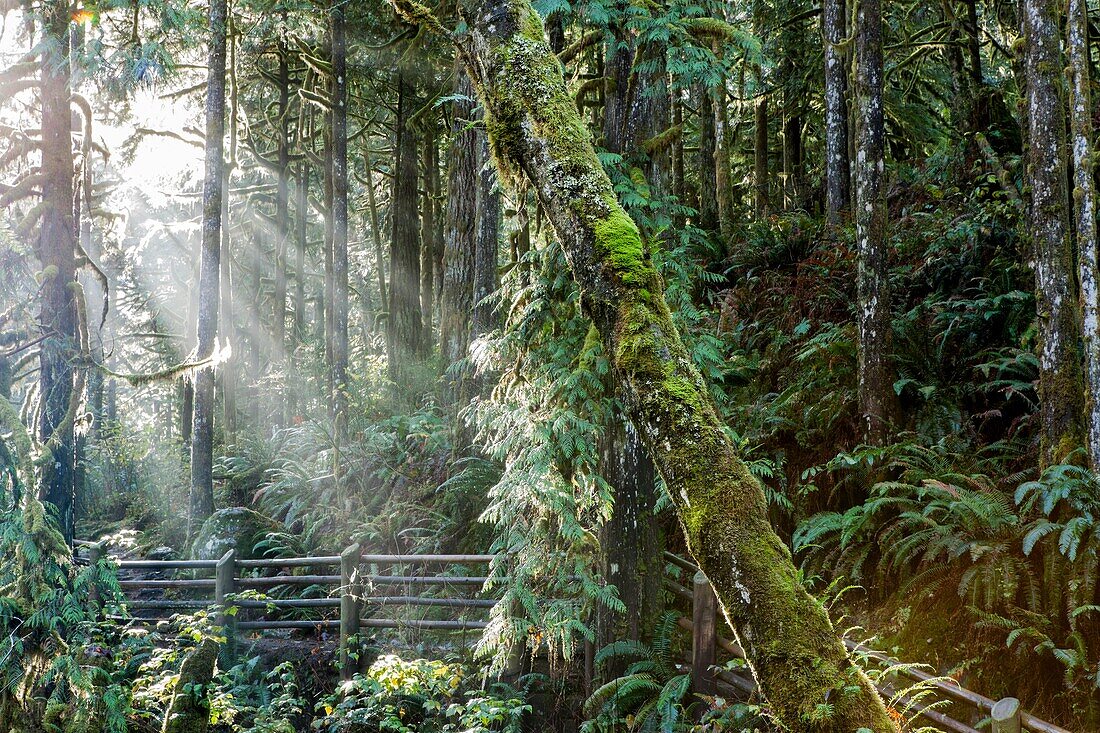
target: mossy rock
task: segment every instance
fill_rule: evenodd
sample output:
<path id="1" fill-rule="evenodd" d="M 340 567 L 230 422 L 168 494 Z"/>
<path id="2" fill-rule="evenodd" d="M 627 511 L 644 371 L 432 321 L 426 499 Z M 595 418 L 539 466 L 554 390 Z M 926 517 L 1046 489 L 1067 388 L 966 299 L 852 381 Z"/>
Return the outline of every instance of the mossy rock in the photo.
<path id="1" fill-rule="evenodd" d="M 220 559 L 229 549 L 236 549 L 237 559 L 247 559 L 256 557 L 255 546 L 271 532 L 279 531 L 282 527 L 279 523 L 253 510 L 243 507 L 229 507 L 217 511 L 206 520 L 193 541 L 191 554 L 193 559 L 212 560 Z"/>

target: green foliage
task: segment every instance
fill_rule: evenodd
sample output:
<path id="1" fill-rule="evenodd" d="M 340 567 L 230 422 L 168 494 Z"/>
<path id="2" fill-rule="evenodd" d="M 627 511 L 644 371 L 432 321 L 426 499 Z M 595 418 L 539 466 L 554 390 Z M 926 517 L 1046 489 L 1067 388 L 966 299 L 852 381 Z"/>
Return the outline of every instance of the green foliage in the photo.
<path id="1" fill-rule="evenodd" d="M 81 569 L 73 564 L 69 550 L 41 503 L 31 494 L 25 494 L 20 508 L 0 514 L 0 556 L 5 558 L 0 574 L 0 727 L 17 728 L 40 721 L 65 721 L 65 730 L 100 730 L 110 733 L 125 731 L 129 697 L 129 679 L 145 651 L 142 643 L 127 636 L 118 625 L 105 621 L 101 615 L 105 610 L 118 611 L 119 590 L 113 573 L 105 563 Z"/>
<path id="2" fill-rule="evenodd" d="M 520 733 L 522 716 L 531 709 L 513 689 L 501 685 L 498 693 L 464 688 L 465 672 L 460 666 L 437 661 L 417 660 L 407 662 L 391 654 L 377 659 L 365 675 L 357 675 L 317 705 L 320 715 L 312 724 L 312 729 L 326 733 L 356 732 L 365 733 Z"/>
<path id="3" fill-rule="evenodd" d="M 588 719 L 582 725 L 582 733 L 600 733 L 625 729 L 648 733 L 696 730 L 693 716 L 702 705 L 702 721 L 708 731 L 750 731 L 763 724 L 759 709 L 754 706 L 728 703 L 722 698 L 697 696 L 690 692 L 691 675 L 679 670 L 678 657 L 682 652 L 675 637 L 678 628 L 677 613 L 669 612 L 662 615 L 653 631 L 651 644 L 628 640 L 614 641 L 599 651 L 594 660 L 597 666 L 613 661 L 628 662 L 622 675 L 605 683 L 595 690 L 585 702 L 583 710 Z"/>

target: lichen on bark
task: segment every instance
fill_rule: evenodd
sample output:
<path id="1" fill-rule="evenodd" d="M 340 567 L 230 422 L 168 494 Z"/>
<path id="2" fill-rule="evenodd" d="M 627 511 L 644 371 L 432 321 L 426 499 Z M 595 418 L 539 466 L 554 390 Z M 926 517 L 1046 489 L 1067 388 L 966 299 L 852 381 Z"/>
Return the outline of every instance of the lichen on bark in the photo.
<path id="1" fill-rule="evenodd" d="M 747 652 L 755 675 L 775 717 L 790 730 L 813 731 L 897 730 L 866 676 L 851 662 L 823 607 L 801 587 L 789 551 L 768 524 L 764 492 L 729 442 L 703 382 L 673 324 L 663 293 L 664 287 L 638 231 L 618 203 L 611 184 L 595 154 L 589 134 L 566 87 L 561 68 L 544 37 L 541 21 L 526 0 L 466 1 L 461 9 L 469 31 L 460 41 L 461 54 L 483 102 L 495 155 L 503 168 L 530 181 L 564 249 L 582 293 L 582 301 L 612 362 L 616 387 L 674 499 L 691 552 L 713 584 L 724 611 Z"/>

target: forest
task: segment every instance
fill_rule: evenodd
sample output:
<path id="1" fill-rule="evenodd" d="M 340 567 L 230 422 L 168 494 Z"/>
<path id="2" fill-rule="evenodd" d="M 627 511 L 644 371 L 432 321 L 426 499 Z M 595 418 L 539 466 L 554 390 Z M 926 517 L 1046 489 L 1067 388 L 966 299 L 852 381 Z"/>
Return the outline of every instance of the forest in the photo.
<path id="1" fill-rule="evenodd" d="M 15 733 L 938 733 L 1100 733 L 1100 266 L 1097 188 L 1100 3 L 1060 0 L 0 0 L 0 730 Z"/>

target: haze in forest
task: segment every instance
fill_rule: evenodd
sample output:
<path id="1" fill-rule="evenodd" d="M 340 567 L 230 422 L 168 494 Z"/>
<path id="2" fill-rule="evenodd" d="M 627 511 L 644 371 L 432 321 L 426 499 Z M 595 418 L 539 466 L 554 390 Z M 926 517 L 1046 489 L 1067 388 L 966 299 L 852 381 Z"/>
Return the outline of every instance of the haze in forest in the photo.
<path id="1" fill-rule="evenodd" d="M 34 732 L 604 732 L 1100 731 L 1100 351 L 1094 108 L 1100 10 L 1085 0 L 943 0 L 933 3 L 832 0 L 516 0 L 356 3 L 50 1 L 0 3 L 0 730 Z"/>

